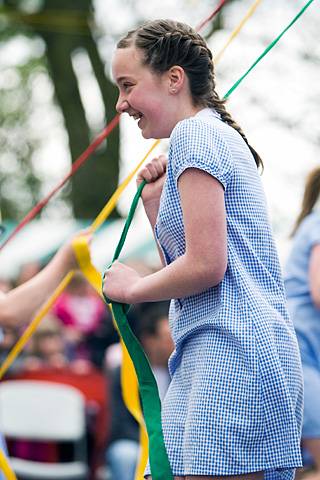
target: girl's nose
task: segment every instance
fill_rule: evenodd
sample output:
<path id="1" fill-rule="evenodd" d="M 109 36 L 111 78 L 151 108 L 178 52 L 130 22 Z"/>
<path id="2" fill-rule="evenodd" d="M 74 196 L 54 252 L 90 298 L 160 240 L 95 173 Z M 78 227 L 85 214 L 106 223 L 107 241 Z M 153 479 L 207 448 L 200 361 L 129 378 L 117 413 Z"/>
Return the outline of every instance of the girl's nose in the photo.
<path id="1" fill-rule="evenodd" d="M 124 113 L 128 110 L 129 106 L 128 102 L 120 97 L 119 97 L 116 105 L 116 109 L 118 113 Z"/>

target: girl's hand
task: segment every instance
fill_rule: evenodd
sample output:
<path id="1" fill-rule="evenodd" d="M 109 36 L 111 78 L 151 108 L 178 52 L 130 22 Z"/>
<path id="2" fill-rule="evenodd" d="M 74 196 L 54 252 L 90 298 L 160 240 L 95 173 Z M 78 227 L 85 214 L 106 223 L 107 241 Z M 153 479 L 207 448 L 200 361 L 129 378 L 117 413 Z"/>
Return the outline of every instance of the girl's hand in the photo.
<path id="1" fill-rule="evenodd" d="M 105 272 L 104 279 L 103 291 L 107 298 L 116 302 L 129 304 L 131 303 L 135 303 L 138 301 L 134 298 L 133 291 L 141 278 L 141 277 L 135 270 L 128 266 L 117 261 L 115 261 L 109 269 Z"/>
<path id="2" fill-rule="evenodd" d="M 144 179 L 149 183 L 144 187 L 141 198 L 146 206 L 149 203 L 159 203 L 160 198 L 162 190 L 166 177 L 167 161 L 167 157 L 163 154 L 158 157 L 156 157 L 150 162 L 143 167 L 139 172 L 137 176 L 137 187 Z"/>

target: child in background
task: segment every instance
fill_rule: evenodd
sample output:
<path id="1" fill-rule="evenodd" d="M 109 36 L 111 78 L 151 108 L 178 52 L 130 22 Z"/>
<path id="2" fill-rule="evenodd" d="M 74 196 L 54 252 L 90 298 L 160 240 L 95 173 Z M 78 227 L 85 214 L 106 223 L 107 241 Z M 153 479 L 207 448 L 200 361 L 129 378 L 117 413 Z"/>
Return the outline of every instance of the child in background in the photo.
<path id="1" fill-rule="evenodd" d="M 302 445 L 304 450 L 310 457 L 315 471 L 302 478 L 310 480 L 320 480 L 320 408 L 319 404 L 320 392 L 320 213 L 319 209 L 320 187 L 320 167 L 310 172 L 306 182 L 301 211 L 295 224 L 292 249 L 286 264 L 285 275 L 285 285 L 287 293 L 289 309 L 297 335 L 301 354 L 304 377 L 304 390 L 305 394 L 304 407 L 304 415 L 302 435 Z"/>
<path id="2" fill-rule="evenodd" d="M 41 322 L 31 339 L 31 343 L 28 349 L 28 354 L 24 361 L 24 367 L 28 370 L 36 370 L 46 368 L 60 369 L 69 365 L 67 354 L 67 350 L 60 321 L 54 315 L 47 315 Z"/>

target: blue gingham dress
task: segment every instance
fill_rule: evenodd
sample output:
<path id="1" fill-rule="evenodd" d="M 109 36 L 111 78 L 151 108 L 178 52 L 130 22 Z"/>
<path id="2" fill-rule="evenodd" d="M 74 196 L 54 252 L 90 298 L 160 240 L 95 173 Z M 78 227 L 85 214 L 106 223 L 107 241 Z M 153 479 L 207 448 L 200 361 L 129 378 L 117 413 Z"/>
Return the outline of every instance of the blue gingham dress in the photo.
<path id="1" fill-rule="evenodd" d="M 254 160 L 246 144 L 236 131 L 221 121 L 219 115 L 212 109 L 204 109 L 195 116 L 179 122 L 171 133 L 166 183 L 162 193 L 155 233 L 167 263 L 171 263 L 186 251 L 182 213 L 177 183 L 179 177 L 187 168 L 194 167 L 205 171 L 220 181 L 224 188 L 227 220 L 228 264 L 224 278 L 220 284 L 200 294 L 173 300 L 171 304 L 169 318 L 175 349 L 169 363 L 172 380 L 163 403 L 162 416 L 164 437 L 173 474 L 178 476 L 191 475 L 205 476 L 236 475 L 265 470 L 265 479 L 288 480 L 294 478 L 294 469 L 301 465 L 300 443 L 303 395 L 303 386 L 300 358 L 295 333 L 286 309 L 284 288 L 278 259 L 266 210 L 266 201 Z"/>

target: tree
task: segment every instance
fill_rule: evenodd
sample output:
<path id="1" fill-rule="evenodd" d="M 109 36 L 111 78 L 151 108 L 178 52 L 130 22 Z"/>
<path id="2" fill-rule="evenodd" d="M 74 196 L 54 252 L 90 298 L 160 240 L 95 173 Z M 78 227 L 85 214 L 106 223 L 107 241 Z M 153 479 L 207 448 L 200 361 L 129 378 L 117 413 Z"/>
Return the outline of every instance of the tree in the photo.
<path id="1" fill-rule="evenodd" d="M 92 139 L 93 133 L 88 122 L 79 87 L 79 80 L 75 72 L 72 60 L 73 55 L 80 50 L 86 52 L 91 63 L 93 72 L 100 90 L 105 112 L 105 122 L 110 121 L 116 113 L 114 108 L 116 101 L 116 89 L 112 82 L 105 76 L 104 65 L 99 54 L 90 26 L 92 5 L 90 0 L 79 0 L 76 4 L 70 0 L 45 0 L 40 10 L 32 13 L 26 13 L 21 10 L 22 2 L 12 2 L 8 0 L 6 4 L 8 17 L 12 19 L 18 19 L 26 26 L 30 27 L 33 34 L 42 38 L 46 46 L 45 57 L 47 68 L 54 85 L 55 95 L 63 115 L 65 127 L 67 131 L 71 156 L 73 161 L 86 149 Z M 119 165 L 118 161 L 119 151 L 119 134 L 117 128 L 98 150 L 92 156 L 88 163 L 78 171 L 72 179 L 72 185 L 70 194 L 74 215 L 81 218 L 93 218 L 102 207 L 114 191 L 118 183 Z"/>
<path id="2" fill-rule="evenodd" d="M 34 173 L 32 163 L 32 157 L 38 146 L 37 139 L 27 134 L 28 128 L 28 119 L 31 113 L 31 84 L 30 80 L 32 72 L 39 71 L 43 68 L 43 59 L 41 55 L 28 58 L 25 63 L 14 67 L 8 67 L 2 71 L 0 86 L 1 99 L 0 105 L 0 191 L 1 207 L 3 218 L 21 218 L 39 198 L 41 186 L 41 181 Z M 0 33 L 1 40 L 11 38 L 15 35 L 15 29 L 9 29 Z"/>

